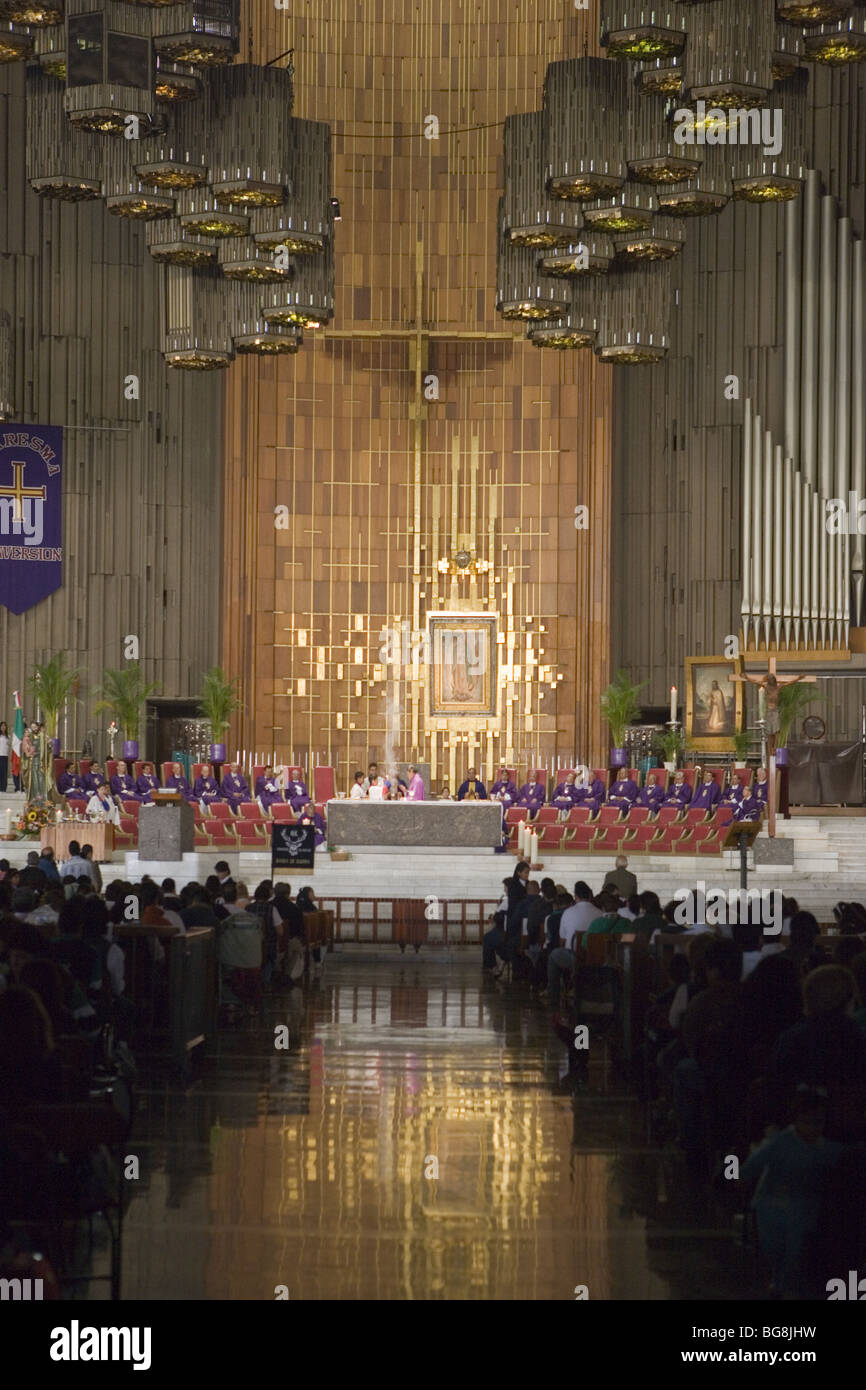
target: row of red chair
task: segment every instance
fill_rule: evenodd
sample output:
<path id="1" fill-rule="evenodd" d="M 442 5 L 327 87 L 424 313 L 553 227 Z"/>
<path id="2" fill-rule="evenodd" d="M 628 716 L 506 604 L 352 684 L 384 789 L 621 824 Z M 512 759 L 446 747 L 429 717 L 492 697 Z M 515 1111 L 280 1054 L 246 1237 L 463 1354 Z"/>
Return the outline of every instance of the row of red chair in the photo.
<path id="1" fill-rule="evenodd" d="M 728 807 L 719 809 L 707 816 L 700 810 L 679 818 L 654 819 L 635 824 L 628 820 L 593 821 L 586 819 L 578 823 L 540 824 L 537 831 L 541 851 L 566 850 L 571 853 L 601 852 L 607 854 L 620 852 L 657 854 L 672 853 L 696 853 L 719 854 L 734 813 Z M 510 826 L 509 847 L 516 852 L 518 847 L 518 824 Z M 676 808 L 661 808 L 672 811 Z"/>
<path id="2" fill-rule="evenodd" d="M 684 823 L 692 826 L 715 820 L 720 826 L 728 824 L 733 818 L 733 808 L 725 806 L 709 811 L 702 808 L 681 808 L 672 805 L 660 807 L 656 814 L 647 808 L 634 807 L 626 814 L 617 806 L 602 805 L 596 815 L 590 808 L 577 807 L 570 810 L 566 819 L 560 821 L 557 808 L 542 806 L 534 816 L 519 808 L 509 808 L 506 814 L 506 825 L 510 828 L 516 827 L 523 821 L 534 829 L 542 827 L 554 828 L 561 826 L 569 828 L 591 825 L 595 828 L 604 828 L 622 825 L 632 829 L 644 825 L 650 825 L 656 828 L 675 823 Z"/>

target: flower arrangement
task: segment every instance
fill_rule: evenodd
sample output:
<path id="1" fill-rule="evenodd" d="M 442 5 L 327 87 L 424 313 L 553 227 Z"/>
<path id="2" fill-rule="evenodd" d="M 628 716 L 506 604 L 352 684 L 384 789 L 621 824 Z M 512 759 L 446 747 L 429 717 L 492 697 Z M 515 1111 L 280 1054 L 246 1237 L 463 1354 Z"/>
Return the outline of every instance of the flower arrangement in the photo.
<path id="1" fill-rule="evenodd" d="M 26 804 L 17 821 L 13 823 L 16 831 L 22 836 L 39 835 L 43 827 L 56 821 L 56 809 L 46 798 L 35 798 Z"/>

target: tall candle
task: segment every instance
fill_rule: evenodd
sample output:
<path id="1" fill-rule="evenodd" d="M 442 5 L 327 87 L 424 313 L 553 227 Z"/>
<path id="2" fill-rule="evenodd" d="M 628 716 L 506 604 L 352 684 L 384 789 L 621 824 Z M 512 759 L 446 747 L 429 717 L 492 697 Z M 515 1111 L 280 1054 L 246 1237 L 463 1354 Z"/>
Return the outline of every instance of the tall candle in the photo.
<path id="1" fill-rule="evenodd" d="M 677 687 L 672 684 L 670 694 L 670 723 L 677 723 Z"/>
<path id="2" fill-rule="evenodd" d="M 11 808 L 7 808 L 6 815 L 6 831 L 7 835 L 12 833 L 12 825 L 13 813 Z"/>
<path id="3" fill-rule="evenodd" d="M 537 832 L 530 830 L 530 866 L 534 867 L 538 864 L 539 846 L 539 840 Z"/>
<path id="4" fill-rule="evenodd" d="M 525 841 L 526 827 L 525 821 L 521 820 L 518 825 L 518 835 L 517 839 L 518 849 L 518 853 L 521 858 L 525 857 L 526 849 Z"/>

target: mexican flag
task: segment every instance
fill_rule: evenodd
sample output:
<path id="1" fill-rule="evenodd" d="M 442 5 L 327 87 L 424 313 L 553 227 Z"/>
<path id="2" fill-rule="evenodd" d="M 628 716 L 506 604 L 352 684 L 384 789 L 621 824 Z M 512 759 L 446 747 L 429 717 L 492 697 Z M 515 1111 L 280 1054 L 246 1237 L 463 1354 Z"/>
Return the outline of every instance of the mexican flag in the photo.
<path id="1" fill-rule="evenodd" d="M 14 690 L 13 697 L 15 712 L 12 739 L 12 745 L 11 768 L 13 777 L 17 777 L 20 773 L 20 762 L 21 746 L 24 730 L 23 714 L 20 693 Z"/>

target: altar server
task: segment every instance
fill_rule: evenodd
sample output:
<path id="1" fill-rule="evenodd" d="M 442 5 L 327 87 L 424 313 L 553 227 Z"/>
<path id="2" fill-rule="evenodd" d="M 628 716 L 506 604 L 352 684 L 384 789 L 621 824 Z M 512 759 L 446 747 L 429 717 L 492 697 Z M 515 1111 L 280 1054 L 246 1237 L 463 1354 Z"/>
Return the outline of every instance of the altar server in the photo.
<path id="1" fill-rule="evenodd" d="M 721 791 L 711 771 L 705 771 L 701 786 L 697 790 L 691 800 L 690 807 L 704 809 L 708 811 L 714 810 L 721 797 Z"/>
<path id="2" fill-rule="evenodd" d="M 252 800 L 248 784 L 241 773 L 239 764 L 228 765 L 221 784 L 221 791 L 224 799 L 231 807 L 236 815 L 241 804 L 250 804 Z"/>
<path id="3" fill-rule="evenodd" d="M 628 812 L 638 796 L 638 788 L 635 782 L 629 778 L 620 778 L 611 787 L 607 797 L 607 804 L 617 806 L 621 812 Z"/>
<path id="4" fill-rule="evenodd" d="M 349 797 L 355 800 L 364 799 L 366 795 L 363 772 L 357 771 L 354 776 L 353 784 L 350 790 Z"/>
<path id="5" fill-rule="evenodd" d="M 645 786 L 640 790 L 634 802 L 635 806 L 650 809 L 653 813 L 657 812 L 665 797 L 664 789 L 660 784 L 660 779 L 657 773 L 651 771 L 647 773 Z"/>
<path id="6" fill-rule="evenodd" d="M 87 816 L 95 820 L 104 820 L 120 826 L 120 815 L 118 807 L 110 795 L 107 784 L 104 784 L 92 794 L 85 808 Z"/>
<path id="7" fill-rule="evenodd" d="M 141 796 L 137 789 L 135 780 L 129 773 L 127 763 L 120 760 L 117 765 L 117 771 L 110 781 L 110 790 L 117 799 L 124 800 L 141 801 Z"/>
<path id="8" fill-rule="evenodd" d="M 155 774 L 153 764 L 149 762 L 145 762 L 136 783 L 137 790 L 143 803 L 152 803 L 152 795 L 154 791 L 159 789 L 159 782 Z"/>
<path id="9" fill-rule="evenodd" d="M 199 801 L 203 809 L 215 802 L 221 802 L 223 798 L 217 783 L 211 774 L 212 770 L 210 764 L 203 764 L 200 776 L 196 779 L 193 790 L 195 799 Z"/>
<path id="10" fill-rule="evenodd" d="M 196 799 L 195 794 L 188 780 L 184 774 L 183 765 L 178 762 L 173 762 L 171 775 L 166 780 L 166 788 L 179 792 L 188 802 Z"/>
<path id="11" fill-rule="evenodd" d="M 302 811 L 298 823 L 305 826 L 313 825 L 315 829 L 315 847 L 319 848 L 325 841 L 325 822 L 323 816 L 317 811 L 312 803 L 308 802 Z"/>
<path id="12" fill-rule="evenodd" d="M 528 780 L 520 789 L 517 800 L 516 805 L 534 812 L 544 805 L 545 797 L 544 787 L 537 779 L 536 773 L 531 771 L 528 776 Z"/>
<path id="13" fill-rule="evenodd" d="M 482 782 L 478 780 L 475 768 L 470 768 L 467 777 L 458 790 L 457 801 L 488 799 L 487 792 Z"/>
<path id="14" fill-rule="evenodd" d="M 499 771 L 498 779 L 492 786 L 490 794 L 491 799 L 500 801 L 506 810 L 517 802 L 518 790 L 514 781 L 509 778 L 507 769 L 503 766 Z"/>
<path id="15" fill-rule="evenodd" d="M 664 799 L 664 805 L 675 805 L 682 809 L 690 803 L 692 796 L 692 789 L 686 781 L 684 772 L 680 770 L 675 773 L 674 779 Z"/>
<path id="16" fill-rule="evenodd" d="M 264 814 L 269 815 L 273 804 L 284 804 L 284 797 L 272 767 L 268 766 L 264 771 L 263 775 L 256 779 L 255 786 L 256 797 Z"/>

